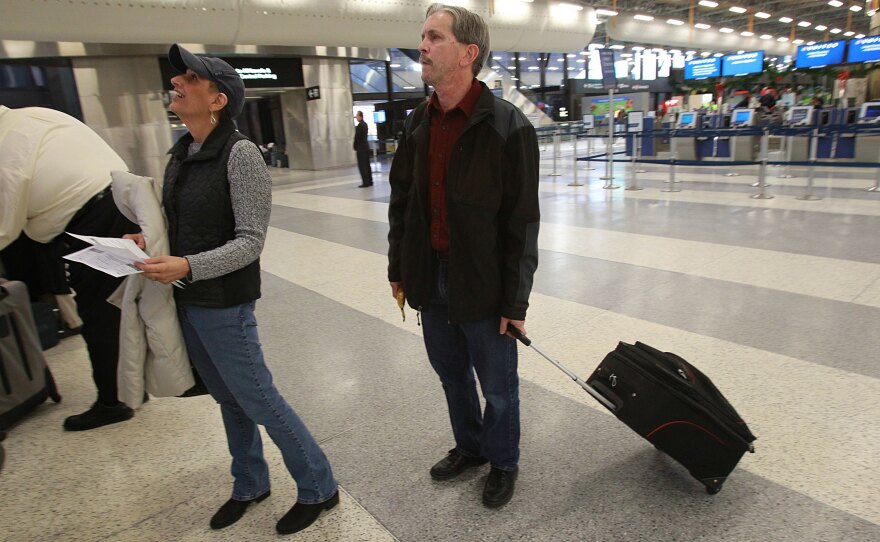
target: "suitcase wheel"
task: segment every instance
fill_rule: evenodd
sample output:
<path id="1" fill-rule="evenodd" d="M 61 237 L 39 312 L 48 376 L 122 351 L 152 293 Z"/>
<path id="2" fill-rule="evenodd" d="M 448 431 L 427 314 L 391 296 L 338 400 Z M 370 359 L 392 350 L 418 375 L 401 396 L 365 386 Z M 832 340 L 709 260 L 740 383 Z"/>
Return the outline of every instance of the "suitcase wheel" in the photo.
<path id="1" fill-rule="evenodd" d="M 708 478 L 700 480 L 704 485 L 708 494 L 710 495 L 714 495 L 720 492 L 724 483 L 727 478 L 721 477 L 716 478 Z"/>

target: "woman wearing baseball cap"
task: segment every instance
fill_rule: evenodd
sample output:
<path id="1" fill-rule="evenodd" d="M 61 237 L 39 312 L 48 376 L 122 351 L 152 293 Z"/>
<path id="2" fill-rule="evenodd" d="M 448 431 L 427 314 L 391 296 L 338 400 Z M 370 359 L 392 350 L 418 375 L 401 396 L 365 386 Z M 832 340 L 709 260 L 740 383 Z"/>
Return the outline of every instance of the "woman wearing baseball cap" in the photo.
<path id="1" fill-rule="evenodd" d="M 231 497 L 211 518 L 211 528 L 220 529 L 235 523 L 252 503 L 260 502 L 271 494 L 268 466 L 264 458 L 258 425 L 263 425 L 278 448 L 298 488 L 298 500 L 275 527 L 280 534 L 296 533 L 312 524 L 322 512 L 339 504 L 338 488 L 329 461 L 305 425 L 275 387 L 261 350 L 254 314 L 255 301 L 260 297 L 259 257 L 264 244 L 271 207 L 271 179 L 258 147 L 237 131 L 232 119 L 239 115 L 244 105 L 244 83 L 235 70 L 220 58 L 197 57 L 176 43 L 169 48 L 169 62 L 181 73 L 170 80 L 174 88 L 170 108 L 190 131 L 172 147 L 164 178 L 163 197 L 172 255 L 150 258 L 141 265 L 145 277 L 165 283 L 185 279 L 186 287 L 173 289 L 190 360 L 220 407 L 232 460 L 233 487 Z"/>

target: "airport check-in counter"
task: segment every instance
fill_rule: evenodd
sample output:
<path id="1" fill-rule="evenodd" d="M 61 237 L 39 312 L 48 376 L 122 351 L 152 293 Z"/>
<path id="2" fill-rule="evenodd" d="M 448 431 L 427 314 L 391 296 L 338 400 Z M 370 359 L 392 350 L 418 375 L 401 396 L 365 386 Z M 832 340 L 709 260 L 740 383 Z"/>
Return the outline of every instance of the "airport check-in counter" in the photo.
<path id="1" fill-rule="evenodd" d="M 880 136 L 876 136 L 860 134 L 855 139 L 855 161 L 860 162 L 875 162 L 880 161 Z M 859 110 L 857 120 L 858 124 L 875 124 L 880 125 L 880 102 L 865 102 Z"/>
<path id="2" fill-rule="evenodd" d="M 729 161 L 733 159 L 730 150 L 730 138 L 726 136 L 722 137 L 705 137 L 697 138 L 697 152 L 700 160 L 709 161 Z M 723 129 L 729 127 L 730 115 L 719 112 L 718 114 L 704 115 L 701 120 L 702 128 L 706 130 L 710 130 Z"/>
<path id="3" fill-rule="evenodd" d="M 639 155 L 643 157 L 652 157 L 656 155 L 656 150 L 655 141 L 661 139 L 648 135 L 643 134 L 652 132 L 655 128 L 655 118 L 651 117 L 646 117 L 643 112 L 637 111 L 633 111 L 628 114 L 627 121 L 626 152 L 626 156 L 632 156 L 633 152 L 633 144 L 636 138 L 639 140 Z"/>
<path id="4" fill-rule="evenodd" d="M 698 160 L 696 137 L 674 137 L 670 142 L 673 155 L 677 160 Z M 679 113 L 675 126 L 676 130 L 692 130 L 699 128 L 700 115 L 696 112 L 688 111 Z"/>
<path id="5" fill-rule="evenodd" d="M 794 127 L 812 126 L 815 121 L 815 115 L 814 106 L 795 106 L 789 109 L 786 113 L 784 121 L 785 126 Z M 801 162 L 809 160 L 810 144 L 810 138 L 802 136 L 790 136 L 787 143 L 792 147 L 788 157 L 791 161 L 799 161 Z"/>
<path id="6" fill-rule="evenodd" d="M 736 161 L 751 161 L 756 159 L 758 152 L 758 145 L 761 138 L 751 135 L 745 135 L 743 136 L 734 136 L 730 138 L 730 159 Z M 734 109 L 731 114 L 730 124 L 730 128 L 735 129 L 749 128 L 755 125 L 755 111 L 752 109 Z"/>
<path id="7" fill-rule="evenodd" d="M 855 156 L 855 143 L 856 139 L 853 134 L 845 134 L 833 133 L 819 137 L 817 148 L 817 159 L 828 159 L 853 160 Z M 858 111 L 854 109 L 839 108 L 819 111 L 817 122 L 823 126 L 835 126 L 842 127 L 855 122 Z"/>

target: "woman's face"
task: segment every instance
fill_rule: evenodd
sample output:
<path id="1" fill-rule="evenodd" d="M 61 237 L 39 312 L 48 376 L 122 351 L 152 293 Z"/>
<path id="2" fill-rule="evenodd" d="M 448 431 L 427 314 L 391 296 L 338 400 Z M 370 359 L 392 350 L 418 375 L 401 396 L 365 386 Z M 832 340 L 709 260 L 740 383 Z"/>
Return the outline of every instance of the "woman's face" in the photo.
<path id="1" fill-rule="evenodd" d="M 169 109 L 180 117 L 207 116 L 213 111 L 217 111 L 225 105 L 225 96 L 220 93 L 212 82 L 201 77 L 193 71 L 188 69 L 186 73 L 173 77 L 171 81 L 174 91 Z"/>

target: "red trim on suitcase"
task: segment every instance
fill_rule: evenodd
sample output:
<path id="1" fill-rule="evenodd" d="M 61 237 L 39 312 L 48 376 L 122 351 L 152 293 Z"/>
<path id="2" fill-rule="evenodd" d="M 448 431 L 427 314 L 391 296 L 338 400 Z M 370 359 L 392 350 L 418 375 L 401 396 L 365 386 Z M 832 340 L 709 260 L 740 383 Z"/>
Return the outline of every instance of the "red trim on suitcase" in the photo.
<path id="1" fill-rule="evenodd" d="M 663 429 L 669 426 L 679 424 L 683 424 L 692 426 L 697 428 L 704 432 L 720 443 L 721 445 L 726 446 L 726 443 L 717 436 L 710 431 L 703 427 L 695 423 L 688 421 L 681 420 L 675 421 L 668 422 L 656 428 L 649 433 L 644 437 L 649 440 L 654 434 Z"/>

